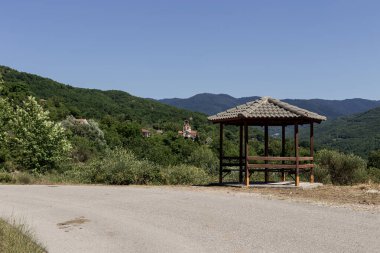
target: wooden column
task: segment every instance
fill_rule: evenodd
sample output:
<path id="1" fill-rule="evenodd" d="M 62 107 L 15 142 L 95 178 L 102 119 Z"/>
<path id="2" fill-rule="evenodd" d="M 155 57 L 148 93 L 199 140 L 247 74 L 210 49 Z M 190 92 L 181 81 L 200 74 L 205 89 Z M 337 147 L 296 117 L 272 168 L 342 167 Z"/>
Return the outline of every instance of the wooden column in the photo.
<path id="1" fill-rule="evenodd" d="M 264 151 L 266 158 L 269 154 L 269 149 L 268 145 L 269 147 L 268 125 L 265 125 L 265 136 Z M 268 183 L 269 181 L 269 173 L 268 168 L 265 168 L 265 183 Z M 269 161 L 265 161 L 265 164 L 269 163 L 267 162 Z"/>
<path id="2" fill-rule="evenodd" d="M 219 156 L 220 161 L 219 172 L 219 183 L 221 184 L 223 180 L 223 123 L 220 123 L 220 139 Z"/>
<path id="3" fill-rule="evenodd" d="M 244 124 L 244 130 L 245 148 L 245 155 L 246 159 L 245 164 L 245 183 L 247 187 L 248 187 L 250 183 L 249 180 L 249 158 L 248 160 L 249 154 L 249 150 L 248 139 L 249 141 L 248 132 L 248 126 L 246 122 Z"/>
<path id="4" fill-rule="evenodd" d="M 296 162 L 295 179 L 295 186 L 299 186 L 300 179 L 299 178 L 299 132 L 298 125 L 297 123 L 294 127 L 294 136 L 295 152 Z"/>
<path id="5" fill-rule="evenodd" d="M 310 157 L 312 157 L 314 158 L 314 124 L 312 123 L 310 123 Z M 314 183 L 314 168 L 311 168 L 310 173 L 310 183 Z M 313 165 L 314 163 L 314 159 L 313 160 Z"/>
<path id="6" fill-rule="evenodd" d="M 282 143 L 281 156 L 284 157 L 285 157 L 286 145 L 286 126 L 283 125 L 282 128 Z M 282 172 L 281 179 L 282 181 L 286 181 L 286 178 L 284 168 Z M 282 164 L 286 163 L 284 162 L 286 161 L 282 161 Z"/>
<path id="7" fill-rule="evenodd" d="M 240 125 L 240 130 L 239 147 L 239 183 L 242 183 L 243 181 L 243 125 Z"/>

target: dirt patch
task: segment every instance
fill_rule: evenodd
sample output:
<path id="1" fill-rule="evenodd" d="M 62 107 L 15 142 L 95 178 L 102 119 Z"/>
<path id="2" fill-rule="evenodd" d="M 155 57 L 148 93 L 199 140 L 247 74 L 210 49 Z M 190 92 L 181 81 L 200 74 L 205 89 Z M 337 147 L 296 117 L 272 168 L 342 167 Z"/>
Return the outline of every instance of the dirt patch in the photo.
<path id="1" fill-rule="evenodd" d="M 299 188 L 295 189 L 277 188 L 236 188 L 228 187 L 229 192 L 246 192 L 257 193 L 262 195 L 279 199 L 301 201 L 318 203 L 336 206 L 345 206 L 352 207 L 356 209 L 375 210 L 380 211 L 380 184 L 372 184 L 371 185 L 341 186 L 326 185 L 311 189 L 303 189 Z M 226 189 L 227 187 L 221 187 Z"/>
<path id="2" fill-rule="evenodd" d="M 192 190 L 199 191 L 205 190 L 215 192 L 223 192 L 229 194 L 239 193 L 256 194 L 268 198 L 312 203 L 339 207 L 339 206 L 362 210 L 375 211 L 380 211 L 380 184 L 365 184 L 367 185 L 345 186 L 326 185 L 319 187 L 310 189 L 292 188 L 256 188 L 234 187 L 221 186 L 203 187 L 191 187 Z M 176 188 L 187 188 L 180 186 Z"/>
<path id="3" fill-rule="evenodd" d="M 263 194 L 270 194 L 284 198 L 314 200 L 312 201 L 325 202 L 335 204 L 355 204 L 357 205 L 376 206 L 380 205 L 380 185 L 370 185 L 348 186 L 337 186 L 328 185 L 312 189 L 254 189 L 254 191 Z"/>
<path id="4" fill-rule="evenodd" d="M 85 218 L 85 217 L 82 216 L 74 219 L 59 223 L 57 223 L 58 228 L 61 229 L 65 229 L 65 232 L 68 232 L 70 228 L 76 227 L 80 227 L 78 228 L 81 229 L 83 228 L 79 226 L 81 225 L 90 221 L 90 220 Z"/>

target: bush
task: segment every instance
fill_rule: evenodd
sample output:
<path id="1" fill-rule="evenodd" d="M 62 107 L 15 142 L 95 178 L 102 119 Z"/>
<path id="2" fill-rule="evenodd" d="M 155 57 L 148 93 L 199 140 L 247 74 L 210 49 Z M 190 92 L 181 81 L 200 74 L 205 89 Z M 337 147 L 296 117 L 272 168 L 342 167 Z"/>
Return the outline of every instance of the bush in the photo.
<path id="1" fill-rule="evenodd" d="M 380 168 L 380 150 L 376 150 L 378 151 L 373 151 L 369 154 L 368 159 L 368 167 L 371 167 Z"/>
<path id="2" fill-rule="evenodd" d="M 319 166 L 317 163 L 314 172 L 314 177 L 316 182 L 320 182 L 326 184 L 331 183 L 331 179 L 329 171 L 327 166 Z"/>
<path id="3" fill-rule="evenodd" d="M 177 166 L 169 166 L 162 169 L 160 174 L 161 174 L 163 184 L 176 185 L 182 184 L 185 185 L 198 185 L 208 183 L 210 180 L 209 176 L 204 169 L 199 168 L 194 166 L 186 165 L 179 165 Z"/>
<path id="4" fill-rule="evenodd" d="M 64 172 L 62 180 L 70 182 L 83 183 L 95 183 L 119 185 L 140 184 L 203 184 L 209 182 L 210 178 L 206 171 L 200 168 L 188 165 L 183 165 L 163 167 L 155 164 L 146 160 L 138 160 L 131 151 L 123 149 L 117 149 L 112 151 L 107 151 L 106 156 L 102 159 L 99 158 L 91 161 L 85 164 L 74 164 L 71 168 Z"/>
<path id="5" fill-rule="evenodd" d="M 218 159 L 211 149 L 206 146 L 201 146 L 193 151 L 190 155 L 188 159 L 188 163 L 197 167 L 202 168 L 206 170 L 211 174 L 216 174 L 219 162 L 218 163 Z"/>
<path id="6" fill-rule="evenodd" d="M 15 182 L 18 184 L 29 184 L 33 183 L 33 179 L 31 175 L 27 173 L 19 173 L 15 175 Z"/>
<path id="7" fill-rule="evenodd" d="M 380 170 L 379 168 L 369 167 L 367 171 L 368 171 L 368 175 L 370 180 L 374 183 L 380 183 Z"/>
<path id="8" fill-rule="evenodd" d="M 62 126 L 68 131 L 73 148 L 71 153 L 71 157 L 76 161 L 83 162 L 87 162 L 91 158 L 103 154 L 105 149 L 107 148 L 107 144 L 105 140 L 103 131 L 99 127 L 98 123 L 91 119 L 87 120 L 81 119 L 76 119 L 72 116 L 68 116 L 66 119 L 61 122 Z"/>
<path id="9" fill-rule="evenodd" d="M 75 165 L 72 169 L 65 172 L 65 176 L 69 179 L 82 183 L 98 183 L 122 185 L 135 184 L 152 184 L 160 182 L 159 167 L 150 162 L 145 160 L 139 161 L 135 157 L 129 150 L 117 149 L 113 151 L 108 151 L 104 159 L 96 159 L 86 164 L 80 165 Z"/>
<path id="10" fill-rule="evenodd" d="M 2 164 L 1 165 L 2 169 L 6 172 L 14 172 L 20 169 L 19 166 L 11 161 L 6 161 Z"/>
<path id="11" fill-rule="evenodd" d="M 329 150 L 322 150 L 317 153 L 316 157 L 316 161 L 317 165 L 320 175 L 317 175 L 326 179 L 326 170 L 329 174 L 331 179 L 332 184 L 343 185 L 350 185 L 358 183 L 363 183 L 368 179 L 368 175 L 366 169 L 367 166 L 365 161 L 360 157 L 349 153 L 349 155 L 335 151 Z"/>
<path id="12" fill-rule="evenodd" d="M 0 183 L 13 183 L 14 181 L 14 180 L 11 174 L 6 172 L 0 172 Z"/>

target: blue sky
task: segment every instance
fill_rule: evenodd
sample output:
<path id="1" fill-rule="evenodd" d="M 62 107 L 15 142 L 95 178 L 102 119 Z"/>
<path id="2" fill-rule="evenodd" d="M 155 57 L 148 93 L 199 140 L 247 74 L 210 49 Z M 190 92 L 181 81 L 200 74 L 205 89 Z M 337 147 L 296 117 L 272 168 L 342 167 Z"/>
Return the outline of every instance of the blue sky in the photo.
<path id="1" fill-rule="evenodd" d="M 23 71 L 42 75 L 73 86 L 123 90 L 138 96 L 155 98 L 188 97 L 201 92 L 226 93 L 237 97 L 259 95 L 265 95 L 280 98 L 315 98 L 338 99 L 359 97 L 380 100 L 380 1 L 361 0 L 323 1 L 264 0 L 260 1 L 224 0 L 129 1 L 63 0 L 38 0 L 12 1 L 0 0 L 0 21 L 2 25 L 0 36 L 0 63 Z"/>

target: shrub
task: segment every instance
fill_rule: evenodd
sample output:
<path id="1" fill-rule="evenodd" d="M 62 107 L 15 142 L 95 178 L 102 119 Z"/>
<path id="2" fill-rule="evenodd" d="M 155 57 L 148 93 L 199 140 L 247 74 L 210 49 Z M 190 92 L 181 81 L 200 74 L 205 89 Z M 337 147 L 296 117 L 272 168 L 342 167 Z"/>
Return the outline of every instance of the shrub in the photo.
<path id="1" fill-rule="evenodd" d="M 117 149 L 112 151 L 108 151 L 104 159 L 96 159 L 86 164 L 80 165 L 76 165 L 71 169 L 65 172 L 65 176 L 68 178 L 81 183 L 98 183 L 122 185 L 135 184 L 152 184 L 160 182 L 159 167 L 150 162 L 145 160 L 139 161 L 135 157 L 130 151 L 122 149 Z"/>
<path id="2" fill-rule="evenodd" d="M 368 171 L 368 175 L 370 180 L 374 183 L 380 183 L 380 170 L 379 168 L 369 167 L 367 171 Z"/>
<path id="3" fill-rule="evenodd" d="M 73 145 L 71 156 L 75 161 L 86 162 L 92 157 L 102 154 L 105 149 L 107 148 L 107 144 L 105 140 L 103 131 L 99 128 L 99 124 L 95 121 L 91 119 L 87 120 L 79 120 L 72 116 L 68 116 L 66 119 L 61 122 L 62 126 L 68 131 L 70 136 L 70 140 Z"/>
<path id="4" fill-rule="evenodd" d="M 380 150 L 376 150 L 378 151 L 373 151 L 369 154 L 368 159 L 368 167 L 371 167 L 380 168 Z"/>
<path id="5" fill-rule="evenodd" d="M 18 164 L 16 164 L 11 161 L 5 161 L 2 165 L 2 169 L 7 172 L 14 172 L 18 170 L 20 168 L 16 165 Z"/>
<path id="6" fill-rule="evenodd" d="M 201 146 L 193 151 L 188 158 L 188 163 L 197 167 L 202 168 L 208 171 L 209 173 L 214 174 L 217 172 L 218 164 L 218 159 L 211 149 L 206 146 Z"/>
<path id="7" fill-rule="evenodd" d="M 74 164 L 71 168 L 64 172 L 62 180 L 71 182 L 82 183 L 95 183 L 119 185 L 140 184 L 203 184 L 209 182 L 210 178 L 208 174 L 204 169 L 189 165 L 183 165 L 162 167 L 146 160 L 138 160 L 131 151 L 123 149 L 118 149 L 111 151 L 107 151 L 106 155 L 103 159 L 99 158 L 91 161 L 85 164 Z"/>
<path id="8" fill-rule="evenodd" d="M 14 180 L 11 174 L 6 172 L 0 172 L 0 183 L 12 183 Z"/>
<path id="9" fill-rule="evenodd" d="M 163 184 L 176 185 L 180 184 L 189 185 L 198 185 L 208 183 L 210 180 L 209 176 L 204 169 L 189 165 L 178 165 L 176 166 L 169 166 L 162 169 L 160 174 L 161 174 Z"/>
<path id="10" fill-rule="evenodd" d="M 323 184 L 331 183 L 331 179 L 329 171 L 327 166 L 319 166 L 317 163 L 314 172 L 315 181 L 318 182 L 325 183 Z"/>
<path id="11" fill-rule="evenodd" d="M 21 184 L 31 184 L 33 181 L 32 176 L 30 174 L 26 173 L 19 173 L 15 175 L 15 179 L 16 183 Z"/>
<path id="12" fill-rule="evenodd" d="M 342 185 L 350 185 L 365 182 L 368 177 L 366 169 L 367 166 L 365 161 L 360 157 L 349 153 L 349 155 L 335 151 L 325 149 L 318 152 L 316 156 L 316 162 L 320 171 L 320 173 L 326 175 L 326 171 L 328 171 L 333 184 Z"/>

